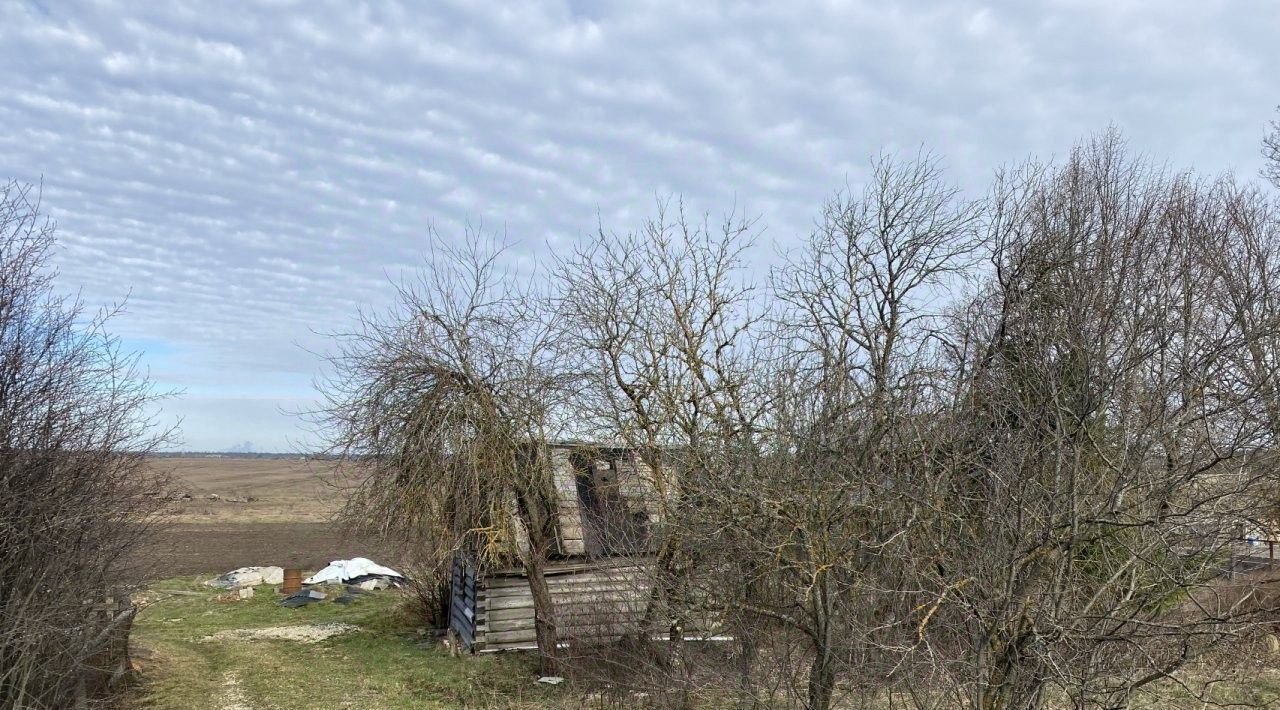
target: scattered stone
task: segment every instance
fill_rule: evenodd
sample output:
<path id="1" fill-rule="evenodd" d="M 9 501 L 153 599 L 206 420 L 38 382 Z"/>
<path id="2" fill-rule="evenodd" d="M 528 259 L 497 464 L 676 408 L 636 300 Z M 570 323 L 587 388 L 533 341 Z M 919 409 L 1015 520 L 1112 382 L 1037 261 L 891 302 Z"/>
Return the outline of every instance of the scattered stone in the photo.
<path id="1" fill-rule="evenodd" d="M 544 676 L 539 678 L 537 682 L 552 685 L 557 685 L 565 681 L 564 677 L 554 676 Z"/>
<path id="2" fill-rule="evenodd" d="M 254 594 L 254 587 L 242 587 L 214 597 L 214 600 L 220 602 L 234 602 L 243 601 L 252 598 Z"/>
<path id="3" fill-rule="evenodd" d="M 1268 633 L 1264 635 L 1264 640 L 1267 650 L 1272 654 L 1280 654 L 1280 638 L 1275 634 Z"/>
<path id="4" fill-rule="evenodd" d="M 206 496 L 206 499 L 212 501 L 216 501 L 220 500 L 220 496 L 215 493 L 211 493 Z"/>
<path id="5" fill-rule="evenodd" d="M 380 578 L 374 578 L 360 582 L 354 586 L 363 591 L 369 591 L 389 588 L 391 585 L 386 579 Z"/>

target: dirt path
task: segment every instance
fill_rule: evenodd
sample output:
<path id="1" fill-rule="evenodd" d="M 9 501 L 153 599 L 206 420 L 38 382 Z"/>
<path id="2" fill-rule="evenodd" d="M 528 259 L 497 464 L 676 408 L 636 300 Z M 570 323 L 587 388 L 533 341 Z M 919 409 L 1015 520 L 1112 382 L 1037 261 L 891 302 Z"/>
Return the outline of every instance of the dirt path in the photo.
<path id="1" fill-rule="evenodd" d="M 219 710 L 254 710 L 247 697 L 240 685 L 240 681 L 238 673 L 232 669 L 224 673 L 222 685 L 223 691 Z"/>

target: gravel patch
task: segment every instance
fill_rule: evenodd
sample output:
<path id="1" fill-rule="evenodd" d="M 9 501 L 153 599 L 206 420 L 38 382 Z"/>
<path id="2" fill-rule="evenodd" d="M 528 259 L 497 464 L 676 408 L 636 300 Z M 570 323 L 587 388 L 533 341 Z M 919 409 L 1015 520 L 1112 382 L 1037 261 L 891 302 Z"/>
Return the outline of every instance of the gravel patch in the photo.
<path id="1" fill-rule="evenodd" d="M 201 641 L 240 641 L 279 640 L 303 643 L 315 643 L 332 637 L 357 631 L 360 627 L 350 624 L 334 622 L 311 625 L 303 625 L 272 627 L 255 629 L 233 629 L 220 631 L 210 636 L 204 637 Z"/>

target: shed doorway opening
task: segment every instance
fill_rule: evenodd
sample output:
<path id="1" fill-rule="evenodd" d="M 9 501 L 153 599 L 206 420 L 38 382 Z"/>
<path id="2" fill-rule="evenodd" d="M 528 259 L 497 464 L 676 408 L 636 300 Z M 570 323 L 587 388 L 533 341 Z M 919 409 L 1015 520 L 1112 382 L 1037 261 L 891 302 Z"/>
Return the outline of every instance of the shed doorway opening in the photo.
<path id="1" fill-rule="evenodd" d="M 618 457 L 598 458 L 575 454 L 573 461 L 585 552 L 587 556 L 597 558 L 641 553 L 648 549 L 648 516 L 642 506 L 632 504 L 624 495 L 623 476 L 627 473 L 626 460 Z"/>

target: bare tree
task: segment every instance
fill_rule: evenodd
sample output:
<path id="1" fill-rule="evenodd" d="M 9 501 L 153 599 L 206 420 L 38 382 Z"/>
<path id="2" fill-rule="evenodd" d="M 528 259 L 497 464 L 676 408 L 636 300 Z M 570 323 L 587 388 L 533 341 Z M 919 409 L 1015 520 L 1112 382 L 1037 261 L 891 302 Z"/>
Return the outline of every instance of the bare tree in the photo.
<path id="1" fill-rule="evenodd" d="M 1266 161 L 1263 168 L 1263 175 L 1280 188 L 1280 121 L 1272 121 L 1270 125 L 1271 132 L 1264 138 L 1263 147 L 1263 155 Z"/>
<path id="2" fill-rule="evenodd" d="M 566 432 L 599 441 L 603 450 L 638 453 L 630 471 L 648 481 L 643 544 L 626 551 L 653 555 L 653 578 L 636 582 L 647 604 L 638 635 L 642 666 L 627 656 L 622 671 L 650 670 L 674 705 L 690 705 L 699 680 L 716 672 L 688 662 L 687 630 L 702 622 L 729 631 L 737 697 L 744 706 L 782 702 L 818 709 L 841 705 L 1034 709 L 1064 701 L 1076 707 L 1116 708 L 1173 683 L 1210 703 L 1213 680 L 1188 672 L 1202 655 L 1274 618 L 1273 594 L 1231 575 L 1242 533 L 1280 528 L 1275 504 L 1280 361 L 1280 221 L 1273 195 L 1225 176 L 1211 182 L 1154 168 L 1109 132 L 1077 147 L 1062 164 L 1031 163 L 999 173 L 986 200 L 966 200 L 928 154 L 877 159 L 862 191 L 840 191 L 826 204 L 813 234 L 757 290 L 744 260 L 755 233 L 749 219 L 694 220 L 665 203 L 634 235 L 599 231 L 556 265 L 553 298 L 511 286 L 496 270 L 495 255 L 473 246 L 436 261 L 388 316 L 365 319 L 337 357 L 325 421 L 361 486 L 348 511 L 387 534 L 435 544 L 426 555 L 437 570 L 458 549 L 492 561 L 520 558 L 533 585 L 541 649 L 551 659 L 559 637 L 541 571 L 555 542 L 556 495 L 542 444 Z M 651 645 L 664 624 L 670 643 Z"/>
<path id="3" fill-rule="evenodd" d="M 553 672 L 558 640 L 554 610 L 543 572 L 556 543 L 554 488 L 545 444 L 557 436 L 567 379 L 554 364 L 554 325 L 539 295 L 500 268 L 501 248 L 494 248 L 480 235 L 471 233 L 464 247 L 437 246 L 429 265 L 414 282 L 399 286 L 397 303 L 386 315 L 362 315 L 359 330 L 341 337 L 338 352 L 330 358 L 332 373 L 323 388 L 328 405 L 315 417 L 330 438 L 331 450 L 342 457 L 342 470 L 360 484 L 346 507 L 347 517 L 381 536 L 412 543 L 422 557 L 425 583 L 446 580 L 452 554 L 467 551 L 484 565 L 518 560 L 527 572 L 534 601 L 536 636 L 546 672 Z"/>
<path id="4" fill-rule="evenodd" d="M 1180 668 L 1253 622 L 1246 592 L 1220 604 L 1220 577 L 1243 522 L 1259 507 L 1253 493 L 1274 475 L 1270 467 L 1256 465 L 1264 422 L 1254 415 L 1261 379 L 1241 380 L 1232 373 L 1257 332 L 1244 327 L 1239 309 L 1214 307 L 1214 288 L 1222 280 L 1205 262 L 1204 244 L 1234 240 L 1219 196 L 1185 176 L 1171 176 L 1129 156 L 1119 136 L 1109 133 L 1077 148 L 1062 166 L 1030 165 L 1002 176 L 994 191 L 990 221 L 994 278 L 955 322 L 955 405 L 929 445 L 933 472 L 916 482 L 913 506 L 925 521 L 911 538 L 921 595 L 917 652 L 952 677 L 951 700 L 982 708 L 1042 708 L 1053 694 L 1065 694 L 1077 707 L 1122 707 L 1155 684 L 1177 678 Z"/>
<path id="5" fill-rule="evenodd" d="M 733 358 L 745 349 L 746 332 L 759 320 L 752 302 L 755 289 L 742 277 L 743 254 L 755 237 L 753 222 L 731 213 L 713 228 L 707 216 L 695 222 L 681 204 L 659 203 L 656 216 L 645 221 L 638 232 L 621 235 L 600 229 L 558 265 L 559 302 L 566 334 L 565 345 L 591 388 L 583 393 L 584 432 L 621 441 L 640 451 L 664 505 L 677 500 L 678 474 L 668 471 L 673 450 L 694 450 L 733 406 L 743 374 Z"/>
<path id="6" fill-rule="evenodd" d="M 903 600 L 885 584 L 898 584 L 912 512 L 900 504 L 912 465 L 913 438 L 922 418 L 930 414 L 932 333 L 937 327 L 939 291 L 973 260 L 980 206 L 963 201 L 929 155 L 901 161 L 883 157 L 874 162 L 870 180 L 860 196 L 841 191 L 827 204 L 817 230 L 804 247 L 773 275 L 773 289 L 783 306 L 777 328 L 781 358 L 774 361 L 766 434 L 753 459 L 740 462 L 737 479 L 723 489 L 725 510 L 753 510 L 730 534 L 736 547 L 752 558 L 772 560 L 772 598 L 744 608 L 804 635 L 810 649 L 805 707 L 827 709 L 833 702 L 838 678 L 856 669 L 860 681 L 880 680 L 893 667 L 892 637 L 898 632 L 884 621 Z"/>
<path id="7" fill-rule="evenodd" d="M 162 479 L 148 471 L 144 458 L 164 436 L 153 433 L 146 413 L 156 396 L 138 369 L 136 357 L 125 352 L 107 329 L 113 311 L 88 313 L 80 301 L 57 294 L 50 260 L 55 241 L 54 226 L 40 215 L 38 194 L 30 186 L 11 182 L 0 187 L 0 511 L 0 673 L 0 708 L 67 708 L 85 701 L 94 660 L 115 632 L 90 611 L 117 590 L 126 594 L 137 581 L 131 556 L 159 511 Z"/>
<path id="8" fill-rule="evenodd" d="M 700 568 L 701 546 L 689 540 L 685 517 L 698 496 L 696 483 L 707 479 L 720 463 L 714 453 L 724 440 L 748 434 L 751 427 L 746 402 L 750 368 L 744 364 L 751 351 L 751 328 L 758 322 L 752 286 L 742 277 L 743 253 L 755 239 L 754 223 L 731 212 L 715 226 L 705 214 L 699 221 L 688 216 L 683 203 L 660 202 L 655 216 L 645 221 L 638 232 L 620 235 L 600 229 L 560 263 L 557 271 L 567 359 L 584 377 L 578 403 L 586 434 L 602 440 L 618 442 L 636 451 L 657 500 L 651 544 L 656 550 L 655 577 L 640 636 L 646 644 L 665 615 L 669 642 L 661 658 L 666 669 L 677 666 L 690 600 L 689 573 Z"/>

